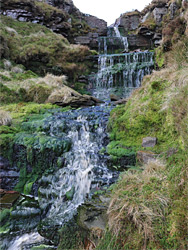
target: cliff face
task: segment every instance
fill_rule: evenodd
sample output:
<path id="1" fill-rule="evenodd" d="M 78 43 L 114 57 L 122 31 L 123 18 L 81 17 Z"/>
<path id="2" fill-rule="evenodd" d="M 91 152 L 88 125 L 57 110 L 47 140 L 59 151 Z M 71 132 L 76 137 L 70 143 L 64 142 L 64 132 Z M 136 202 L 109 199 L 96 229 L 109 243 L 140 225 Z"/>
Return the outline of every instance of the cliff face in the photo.
<path id="1" fill-rule="evenodd" d="M 88 46 L 95 49 L 97 48 L 97 40 L 100 35 L 105 36 L 107 32 L 107 23 L 102 20 L 90 15 L 86 15 L 80 12 L 74 5 L 72 1 L 66 0 L 46 0 L 46 2 L 39 0 L 20 0 L 22 1 L 15 0 L 1 1 L 1 9 L 0 13 L 4 15 L 12 18 L 19 21 L 26 22 L 38 23 L 43 25 L 51 29 L 55 32 L 61 34 L 67 38 L 71 43 L 80 43 Z"/>
<path id="2" fill-rule="evenodd" d="M 174 30 L 179 29 L 176 33 L 182 33 L 178 35 L 184 34 L 184 28 L 182 31 L 183 22 L 184 24 L 183 18 L 182 11 L 187 8 L 187 1 L 167 0 L 153 0 L 150 5 L 149 5 L 141 12 L 136 10 L 132 12 L 128 12 L 123 14 L 116 20 L 114 25 L 118 25 L 122 35 L 127 36 L 131 46 L 135 44 L 136 46 L 141 48 L 146 46 L 150 47 L 157 47 L 163 43 L 167 43 L 169 41 L 164 41 L 169 32 L 166 28 L 168 26 L 176 20 Z M 170 46 L 166 44 L 166 48 Z"/>

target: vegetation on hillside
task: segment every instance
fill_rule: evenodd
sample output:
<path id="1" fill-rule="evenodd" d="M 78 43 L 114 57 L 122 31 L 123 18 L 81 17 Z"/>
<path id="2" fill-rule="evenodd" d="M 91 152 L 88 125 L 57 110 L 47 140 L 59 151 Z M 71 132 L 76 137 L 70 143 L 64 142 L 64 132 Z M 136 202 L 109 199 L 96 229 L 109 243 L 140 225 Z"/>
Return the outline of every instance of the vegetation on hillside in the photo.
<path id="1" fill-rule="evenodd" d="M 8 17 L 2 16 L 0 21 L 1 26 L 0 35 L 1 40 L 0 53 L 1 57 L 12 61 L 18 64 L 22 64 L 28 69 L 33 71 L 36 73 L 45 75 L 47 71 L 57 75 L 66 74 L 70 82 L 76 82 L 79 75 L 85 74 L 89 73 L 89 63 L 85 58 L 93 53 L 88 48 L 88 47 L 80 45 L 73 45 L 69 44 L 68 40 L 61 35 L 56 34 L 49 29 L 45 27 L 38 24 L 23 22 L 16 21 Z"/>
<path id="2" fill-rule="evenodd" d="M 97 248 L 101 250 L 138 249 L 187 249 L 187 237 L 188 219 L 187 215 L 188 193 L 188 185 L 187 183 L 188 173 L 187 169 L 188 163 L 188 71 L 188 38 L 185 33 L 181 37 L 180 41 L 174 44 L 171 37 L 171 50 L 167 53 L 160 49 L 161 56 L 166 64 L 165 68 L 155 72 L 151 75 L 145 77 L 141 88 L 135 91 L 126 104 L 117 107 L 112 111 L 109 126 L 111 133 L 111 142 L 108 147 L 108 152 L 113 157 L 118 157 L 126 154 L 127 150 L 132 150 L 136 152 L 139 150 L 146 151 L 142 146 L 142 139 L 148 136 L 157 137 L 157 144 L 154 148 L 146 148 L 158 155 L 158 157 L 142 165 L 138 164 L 137 168 L 122 173 L 118 182 L 113 188 L 111 203 L 108 210 L 109 219 L 108 228 L 105 235 Z"/>

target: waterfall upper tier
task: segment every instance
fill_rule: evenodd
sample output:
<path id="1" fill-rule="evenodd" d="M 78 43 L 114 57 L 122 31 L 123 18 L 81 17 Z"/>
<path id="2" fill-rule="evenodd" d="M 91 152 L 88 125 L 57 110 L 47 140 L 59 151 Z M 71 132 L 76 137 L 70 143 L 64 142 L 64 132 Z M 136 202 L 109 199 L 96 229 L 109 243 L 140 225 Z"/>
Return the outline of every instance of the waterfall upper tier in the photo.
<path id="1" fill-rule="evenodd" d="M 151 73 L 154 66 L 154 59 L 153 61 L 154 54 L 153 52 L 145 51 L 141 52 L 118 54 L 111 54 L 107 55 L 103 54 L 98 56 L 98 74 L 93 76 L 92 81 L 93 81 L 94 89 L 93 94 L 98 98 L 103 100 L 108 99 L 110 94 L 115 94 L 120 97 L 125 97 L 129 96 L 133 89 L 140 87 L 144 76 Z"/>

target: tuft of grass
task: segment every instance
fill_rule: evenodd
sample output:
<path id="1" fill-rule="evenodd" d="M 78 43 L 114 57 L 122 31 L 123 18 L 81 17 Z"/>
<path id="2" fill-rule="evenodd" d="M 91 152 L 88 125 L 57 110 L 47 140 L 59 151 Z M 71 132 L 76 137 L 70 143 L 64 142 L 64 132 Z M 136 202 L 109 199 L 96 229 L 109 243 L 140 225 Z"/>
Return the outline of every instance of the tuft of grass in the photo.
<path id="1" fill-rule="evenodd" d="M 160 239 L 160 228 L 162 228 L 161 233 L 165 230 L 165 223 L 166 209 L 169 203 L 166 175 L 164 173 L 166 166 L 158 160 L 151 161 L 143 167 L 143 171 L 141 173 L 137 171 L 132 171 L 130 170 L 122 174 L 120 179 L 113 189 L 112 199 L 108 210 L 109 218 L 109 229 L 117 238 L 121 235 L 123 235 L 121 241 L 122 249 L 126 249 L 125 246 L 133 247 L 135 249 L 144 249 L 144 245 L 146 245 L 148 241 L 150 245 Z M 129 234 L 131 231 L 124 229 L 131 224 L 133 229 L 138 233 L 140 238 L 138 242 L 133 241 Z M 141 248 L 137 248 L 137 244 L 141 243 Z"/>
<path id="2" fill-rule="evenodd" d="M 0 126 L 5 125 L 6 126 L 10 126 L 12 122 L 12 119 L 9 113 L 3 110 L 0 110 Z"/>

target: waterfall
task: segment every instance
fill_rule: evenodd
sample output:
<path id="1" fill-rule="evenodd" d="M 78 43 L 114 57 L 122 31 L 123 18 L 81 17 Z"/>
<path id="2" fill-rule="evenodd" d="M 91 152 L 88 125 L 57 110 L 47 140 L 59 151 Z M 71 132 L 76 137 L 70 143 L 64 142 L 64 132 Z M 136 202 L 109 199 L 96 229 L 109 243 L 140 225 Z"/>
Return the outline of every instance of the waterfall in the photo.
<path id="1" fill-rule="evenodd" d="M 42 127 L 42 134 L 63 140 L 70 140 L 72 144 L 70 150 L 59 157 L 60 162 L 64 162 L 62 166 L 54 172 L 43 174 L 42 178 L 38 181 L 39 188 L 38 193 L 38 199 L 32 201 L 32 208 L 24 201 L 16 206 L 10 214 L 15 218 L 12 228 L 16 230 L 3 239 L 2 250 L 25 249 L 31 249 L 31 246 L 36 246 L 45 243 L 45 238 L 41 237 L 36 231 L 37 224 L 33 223 L 34 227 L 30 227 L 26 226 L 26 220 L 31 220 L 31 224 L 35 217 L 38 216 L 36 222 L 40 224 L 42 214 L 42 222 L 49 228 L 54 225 L 59 228 L 71 220 L 76 213 L 78 206 L 85 202 L 86 199 L 91 201 L 93 195 L 98 190 L 105 190 L 118 178 L 118 173 L 107 168 L 106 159 L 105 155 L 100 153 L 106 145 L 107 134 L 106 129 L 108 120 L 112 107 L 103 104 L 102 106 L 86 108 L 64 112 L 58 112 L 44 119 Z M 33 203 L 37 201 L 38 207 Z"/>
<path id="2" fill-rule="evenodd" d="M 134 89 L 140 87 L 144 76 L 151 73 L 155 64 L 153 58 L 155 53 L 147 51 L 139 52 L 128 52 L 128 41 L 127 37 L 121 36 L 119 29 L 119 23 L 116 23 L 111 32 L 112 28 L 110 26 L 107 37 L 100 37 L 98 40 L 99 47 L 98 66 L 98 73 L 92 76 L 91 80 L 93 87 L 94 85 L 92 94 L 98 98 L 104 100 L 108 100 L 110 94 L 114 94 L 120 97 L 128 97 Z M 110 53 L 115 50 L 113 47 L 118 45 L 123 49 L 118 53 Z"/>
<path id="3" fill-rule="evenodd" d="M 40 243 L 44 241 L 44 238 L 41 236 L 36 232 L 35 233 L 25 234 L 20 237 L 19 236 L 17 237 L 16 238 L 13 242 L 10 242 L 10 245 L 7 250 L 22 250 L 25 244 L 29 245 L 38 243 L 38 242 Z"/>
<path id="4" fill-rule="evenodd" d="M 106 121 L 104 119 L 106 115 L 109 115 L 109 109 L 105 116 L 104 107 L 100 107 L 96 108 L 87 108 L 87 117 L 82 114 L 83 111 L 77 112 L 75 111 L 78 116 L 76 116 L 71 119 L 70 117 L 67 125 L 69 129 L 68 136 L 72 142 L 72 146 L 70 151 L 64 155 L 65 159 L 65 167 L 58 170 L 55 175 L 44 176 L 40 181 L 41 186 L 39 190 L 40 198 L 39 202 L 42 209 L 45 209 L 51 203 L 51 207 L 47 215 L 48 219 L 52 218 L 57 221 L 60 225 L 70 220 L 75 213 L 78 206 L 84 202 L 85 198 L 89 196 L 90 191 L 94 189 L 99 188 L 104 185 L 109 185 L 113 175 L 106 166 L 99 154 L 100 149 L 103 147 L 103 142 L 106 135 L 105 130 L 105 125 Z M 53 119 L 53 123 L 50 123 L 51 137 L 57 132 L 57 127 L 60 129 L 62 125 L 61 121 L 64 117 L 64 113 L 57 119 Z M 103 109 L 103 118 L 93 115 L 96 110 L 101 113 Z M 98 119 L 97 124 L 94 119 Z"/>
<path id="5" fill-rule="evenodd" d="M 100 99 L 104 100 L 105 99 L 109 99 L 109 95 L 113 93 L 120 97 L 125 97 L 129 96 L 132 91 L 136 88 L 140 87 L 144 76 L 150 74 L 151 74 L 154 64 L 153 59 L 154 53 L 146 51 L 144 52 L 139 52 L 120 54 L 103 55 L 99 55 L 98 62 L 98 72 L 94 79 L 94 86 L 93 95 Z"/>
<path id="6" fill-rule="evenodd" d="M 119 29 L 119 23 L 116 23 L 114 26 L 114 31 L 116 35 L 116 37 L 118 37 L 122 42 L 124 46 L 124 52 L 128 52 L 128 48 L 129 44 L 128 46 L 128 41 L 127 37 L 125 37 L 121 36 Z"/>

